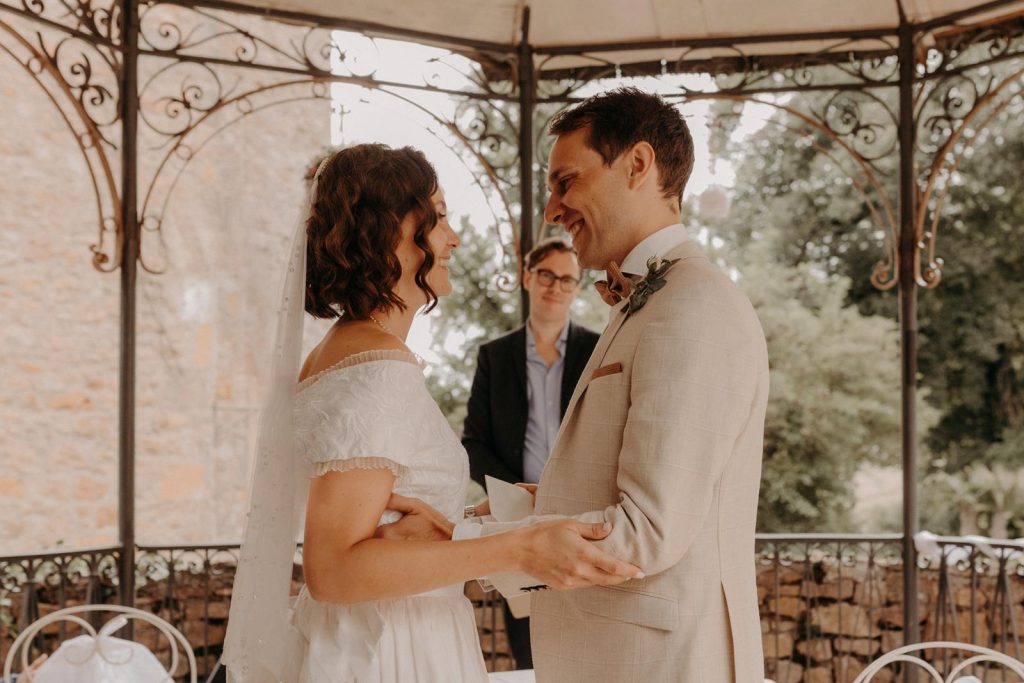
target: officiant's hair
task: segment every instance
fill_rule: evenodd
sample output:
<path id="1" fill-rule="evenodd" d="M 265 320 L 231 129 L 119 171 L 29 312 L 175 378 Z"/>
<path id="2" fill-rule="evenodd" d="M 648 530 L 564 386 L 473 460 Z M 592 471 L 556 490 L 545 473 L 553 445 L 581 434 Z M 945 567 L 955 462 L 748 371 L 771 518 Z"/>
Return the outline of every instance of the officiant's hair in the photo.
<path id="1" fill-rule="evenodd" d="M 406 304 L 394 290 L 403 271 L 395 249 L 401 240 L 401 221 L 411 212 L 417 221 L 414 242 L 424 254 L 424 261 L 415 274 L 415 283 L 427 296 L 429 310 L 437 304 L 437 295 L 427 282 L 427 276 L 436 260 L 426 238 L 439 220 L 430 196 L 439 188 L 435 170 L 420 151 L 411 147 L 393 149 L 383 144 L 360 144 L 337 151 L 323 162 L 312 189 L 311 208 L 306 222 L 307 248 L 305 310 L 315 317 L 329 319 L 343 316 L 365 320 L 377 308 L 405 310 Z"/>
<path id="2" fill-rule="evenodd" d="M 560 112 L 549 125 L 549 135 L 560 136 L 588 126 L 587 145 L 600 154 L 606 166 L 610 166 L 623 153 L 639 142 L 644 141 L 650 144 L 654 150 L 662 190 L 665 197 L 679 201 L 693 168 L 694 162 L 693 140 L 685 120 L 677 109 L 658 95 L 644 92 L 634 87 L 622 87 L 592 96 L 573 108 Z"/>
<path id="3" fill-rule="evenodd" d="M 524 267 L 527 271 L 531 270 L 553 253 L 571 253 L 578 256 L 577 250 L 566 239 L 556 236 L 543 240 L 536 245 L 529 251 L 524 259 Z"/>

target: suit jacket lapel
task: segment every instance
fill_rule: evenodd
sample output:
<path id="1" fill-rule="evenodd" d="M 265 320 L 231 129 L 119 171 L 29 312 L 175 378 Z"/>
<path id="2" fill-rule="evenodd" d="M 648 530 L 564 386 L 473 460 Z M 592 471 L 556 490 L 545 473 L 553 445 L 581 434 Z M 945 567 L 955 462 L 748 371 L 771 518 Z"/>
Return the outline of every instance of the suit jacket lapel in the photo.
<path id="1" fill-rule="evenodd" d="M 559 436 L 571 417 L 578 400 L 585 391 L 594 371 L 599 368 L 610 345 L 628 317 L 625 312 L 628 305 L 628 298 L 613 307 L 610 322 L 601 335 L 586 367 L 585 367 L 565 413 L 560 427 Z M 662 254 L 663 258 L 673 258 L 677 257 L 684 259 L 703 256 L 702 252 L 692 240 L 688 240 Z M 672 277 L 671 270 L 665 276 Z"/>
<path id="2" fill-rule="evenodd" d="M 512 348 L 515 373 L 519 381 L 519 387 L 523 399 L 522 404 L 526 404 L 528 394 L 527 390 L 526 349 L 526 335 L 528 332 L 525 325 L 517 331 L 513 341 Z"/>
<path id="3" fill-rule="evenodd" d="M 625 311 L 628 301 L 623 301 L 613 307 L 611 320 L 600 337 L 588 363 L 585 367 L 567 408 L 561 424 L 559 436 L 567 423 L 580 397 L 589 383 L 593 372 L 599 365 L 612 341 L 627 318 Z"/>
<path id="4" fill-rule="evenodd" d="M 580 341 L 580 327 L 570 321 L 567 338 L 562 381 L 560 393 L 560 415 L 564 416 L 572 394 L 580 377 L 581 366 L 587 361 L 583 357 Z"/>

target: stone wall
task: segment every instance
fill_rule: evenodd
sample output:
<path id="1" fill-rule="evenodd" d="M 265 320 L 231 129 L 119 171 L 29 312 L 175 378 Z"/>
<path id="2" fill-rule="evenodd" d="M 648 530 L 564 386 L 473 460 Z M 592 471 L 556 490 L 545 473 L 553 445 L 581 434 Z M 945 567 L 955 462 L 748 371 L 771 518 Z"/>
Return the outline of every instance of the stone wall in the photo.
<path id="1" fill-rule="evenodd" d="M 830 558 L 763 564 L 758 579 L 766 674 L 779 683 L 851 683 L 870 661 L 903 644 L 902 567 L 896 562 L 868 562 L 862 557 L 839 562 Z M 1011 565 L 1001 583 L 998 565 L 981 561 L 973 578 L 964 567 L 926 568 L 920 576 L 919 607 L 922 637 L 927 640 L 947 640 L 978 643 L 1017 656 L 1013 623 L 1021 623 L 1024 580 Z M 178 569 L 171 584 L 168 580 L 168 555 L 151 554 L 142 561 L 138 605 L 164 617 L 182 629 L 198 653 L 201 672 L 212 667 L 221 651 L 226 627 L 234 564 L 233 553 L 204 555 L 178 552 L 173 563 Z M 493 594 L 483 594 L 474 581 L 467 585 L 467 594 L 475 604 L 481 645 L 491 671 L 511 668 L 501 609 L 494 609 Z M 58 581 L 39 587 L 33 594 L 37 600 L 25 601 L 25 593 L 0 593 L 0 657 L 6 652 L 16 630 L 10 625 L 57 610 L 59 599 Z M 68 605 L 86 601 L 86 586 L 81 582 L 64 590 Z M 143 633 L 138 638 L 159 653 L 167 649 L 153 633 Z M 96 599 L 115 600 L 110 582 L 100 582 L 106 588 L 96 591 Z M 885 671 L 873 680 L 884 683 L 898 679 L 894 671 Z M 300 587 L 301 567 L 294 567 L 293 593 Z M 57 626 L 46 630 L 51 646 L 57 641 Z M 29 615 L 23 611 L 30 602 L 35 605 Z"/>
<path id="2" fill-rule="evenodd" d="M 329 102 L 318 100 L 288 104 L 257 113 L 219 134 L 191 162 L 175 189 L 160 232 L 144 235 L 143 251 L 166 265 L 162 274 L 140 273 L 138 292 L 137 421 L 137 518 L 139 542 L 167 544 L 240 539 L 249 453 L 283 261 L 304 191 L 302 177 L 309 160 L 329 143 Z M 7 54 L 0 54 L 0 324 L 0 556 L 55 547 L 86 547 L 117 542 L 117 513 L 119 273 L 100 274 L 91 265 L 90 245 L 97 241 L 97 213 L 87 169 L 71 134 L 38 84 Z M 154 135 L 147 135 L 141 147 L 144 168 L 151 169 L 162 152 Z"/>
<path id="3" fill-rule="evenodd" d="M 832 559 L 796 562 L 786 566 L 768 565 L 757 575 L 767 675 L 780 683 L 794 683 L 798 681 L 851 683 L 871 660 L 904 644 L 903 573 L 900 562 L 870 563 L 861 557 L 842 562 Z M 919 625 L 922 640 L 945 640 L 991 646 L 1017 657 L 1011 620 L 1020 620 L 1023 580 L 1012 567 L 1005 573 L 1008 581 L 1000 584 L 997 563 L 990 564 L 972 577 L 966 566 L 922 569 L 919 578 Z M 873 680 L 883 683 L 896 679 L 890 671 L 883 671 Z"/>

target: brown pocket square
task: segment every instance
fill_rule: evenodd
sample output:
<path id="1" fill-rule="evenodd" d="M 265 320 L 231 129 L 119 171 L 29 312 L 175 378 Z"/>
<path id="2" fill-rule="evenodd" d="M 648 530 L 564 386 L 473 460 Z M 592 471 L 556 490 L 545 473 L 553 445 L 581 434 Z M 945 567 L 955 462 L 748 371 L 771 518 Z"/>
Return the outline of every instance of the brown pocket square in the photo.
<path id="1" fill-rule="evenodd" d="M 617 362 L 599 368 L 594 371 L 591 378 L 593 380 L 606 376 L 614 374 L 621 373 L 623 369 L 622 362 Z"/>

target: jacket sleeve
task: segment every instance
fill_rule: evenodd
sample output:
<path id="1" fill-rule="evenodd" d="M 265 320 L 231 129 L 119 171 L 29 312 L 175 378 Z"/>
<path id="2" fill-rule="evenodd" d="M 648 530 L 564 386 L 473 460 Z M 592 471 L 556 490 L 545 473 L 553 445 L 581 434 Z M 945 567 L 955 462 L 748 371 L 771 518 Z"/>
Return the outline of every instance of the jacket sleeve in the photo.
<path id="1" fill-rule="evenodd" d="M 763 332 L 752 311 L 732 297 L 688 296 L 676 303 L 662 317 L 646 321 L 634 352 L 628 391 L 628 405 L 615 478 L 620 500 L 613 505 L 572 516 L 579 521 L 612 523 L 611 535 L 597 544 L 612 555 L 637 566 L 650 577 L 672 567 L 686 555 L 706 526 L 708 516 L 722 512 L 711 507 L 722 486 L 735 486 L 736 482 L 724 479 L 724 473 L 758 479 L 761 463 L 760 442 L 768 387 L 768 363 Z M 487 535 L 552 517 L 546 514 L 521 520 L 515 525 L 484 523 L 480 532 Z M 744 500 L 731 499 L 741 509 L 726 511 L 730 517 L 756 513 L 756 489 Z M 582 401 L 596 399 L 591 385 Z"/>
<path id="2" fill-rule="evenodd" d="M 736 446 L 748 431 L 762 429 L 767 382 L 767 358 L 760 326 L 749 318 L 736 325 L 716 324 L 706 301 L 686 301 L 677 311 L 677 320 L 648 324 L 636 348 L 629 391 L 629 405 L 617 469 L 618 504 L 576 517 L 583 522 L 609 521 L 614 527 L 610 536 L 598 543 L 614 556 L 637 565 L 650 576 L 679 563 L 704 526 L 716 492 L 726 468 L 735 471 L 759 471 L 761 452 Z"/>
<path id="3" fill-rule="evenodd" d="M 519 478 L 499 457 L 492 425 L 491 406 L 491 368 L 490 355 L 486 347 L 482 347 L 478 353 L 477 364 L 467 408 L 467 413 L 463 428 L 462 443 L 468 452 L 471 477 L 483 486 L 485 474 L 514 484 Z"/>

